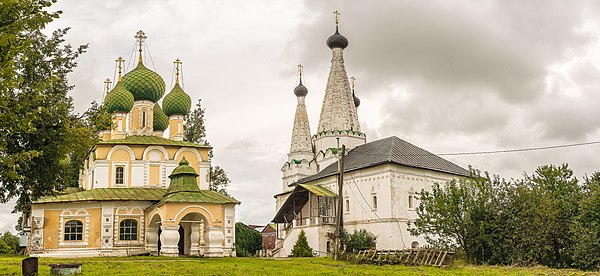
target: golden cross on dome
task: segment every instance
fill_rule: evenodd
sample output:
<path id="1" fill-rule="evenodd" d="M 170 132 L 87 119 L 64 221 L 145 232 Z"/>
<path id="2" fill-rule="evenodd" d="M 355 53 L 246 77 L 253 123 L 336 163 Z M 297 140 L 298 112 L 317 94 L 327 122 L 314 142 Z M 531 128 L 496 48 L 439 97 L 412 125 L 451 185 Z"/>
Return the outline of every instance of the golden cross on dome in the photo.
<path id="1" fill-rule="evenodd" d="M 302 64 L 298 64 L 299 72 L 300 82 L 302 81 L 303 67 L 303 65 Z"/>
<path id="2" fill-rule="evenodd" d="M 351 78 L 352 82 L 352 90 L 354 93 L 355 87 L 355 85 L 356 77 L 352 76 Z"/>
<path id="3" fill-rule="evenodd" d="M 122 75 L 122 64 L 125 60 L 121 57 L 119 57 L 119 58 L 115 60 L 117 62 L 118 66 L 118 81 L 121 81 Z"/>
<path id="4" fill-rule="evenodd" d="M 139 62 L 142 62 L 142 50 L 143 42 L 147 37 L 143 31 L 141 30 L 139 30 L 134 37 L 138 41 L 139 49 Z"/>
<path id="5" fill-rule="evenodd" d="M 336 22 L 336 27 L 338 27 L 339 23 L 339 16 L 340 14 L 337 10 L 333 12 L 335 14 Z"/>
<path id="6" fill-rule="evenodd" d="M 106 91 L 104 92 L 108 93 L 110 89 L 110 84 L 112 83 L 108 77 L 104 82 Z"/>
<path id="7" fill-rule="evenodd" d="M 173 63 L 175 64 L 176 68 L 176 84 L 179 84 L 179 73 L 180 69 L 179 66 L 183 63 L 180 61 L 181 60 L 177 58 Z"/>

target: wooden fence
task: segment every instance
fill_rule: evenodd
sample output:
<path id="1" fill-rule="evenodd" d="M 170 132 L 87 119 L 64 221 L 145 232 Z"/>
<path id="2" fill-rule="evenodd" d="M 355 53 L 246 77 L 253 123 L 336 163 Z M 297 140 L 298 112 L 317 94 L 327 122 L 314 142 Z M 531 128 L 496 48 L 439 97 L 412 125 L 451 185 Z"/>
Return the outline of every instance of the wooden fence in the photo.
<path id="1" fill-rule="evenodd" d="M 360 251 L 356 254 L 345 254 L 344 257 L 349 261 L 368 264 L 377 264 L 381 265 L 388 264 L 392 265 L 396 264 L 405 265 L 422 265 L 442 267 L 448 266 L 453 262 L 454 252 L 431 247 L 423 247 L 418 249 L 390 250 L 364 250 Z"/>

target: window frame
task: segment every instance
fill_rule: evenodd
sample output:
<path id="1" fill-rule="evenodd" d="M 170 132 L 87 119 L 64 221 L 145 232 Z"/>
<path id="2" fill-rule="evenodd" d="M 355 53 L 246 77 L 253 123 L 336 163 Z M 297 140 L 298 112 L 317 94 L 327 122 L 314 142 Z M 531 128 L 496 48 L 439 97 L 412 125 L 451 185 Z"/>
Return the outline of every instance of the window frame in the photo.
<path id="1" fill-rule="evenodd" d="M 118 236 L 119 241 L 124 241 L 128 242 L 135 241 L 139 241 L 139 222 L 136 220 L 131 218 L 127 218 L 122 220 L 119 222 L 119 238 Z M 130 225 L 126 225 L 129 221 Z"/>
<path id="2" fill-rule="evenodd" d="M 122 162 L 113 162 L 112 167 L 112 177 L 111 181 L 112 183 L 112 187 L 128 187 L 129 183 L 128 175 L 129 167 L 129 162 L 125 161 L 120 161 Z M 117 183 L 117 168 L 120 168 L 118 167 L 123 167 L 123 183 Z"/>
<path id="3" fill-rule="evenodd" d="M 79 219 L 69 219 L 64 223 L 63 228 L 63 241 L 68 242 L 82 242 L 84 239 L 84 223 Z M 73 221 L 76 225 L 70 225 L 68 224 L 72 224 Z M 74 235 L 74 239 L 72 238 Z"/>

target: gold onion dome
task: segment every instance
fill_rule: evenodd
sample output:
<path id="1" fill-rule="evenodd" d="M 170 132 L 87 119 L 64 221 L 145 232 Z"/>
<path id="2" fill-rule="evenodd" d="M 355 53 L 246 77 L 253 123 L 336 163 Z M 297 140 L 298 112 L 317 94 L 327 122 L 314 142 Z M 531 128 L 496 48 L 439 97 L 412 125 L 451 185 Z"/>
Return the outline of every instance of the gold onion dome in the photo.
<path id="1" fill-rule="evenodd" d="M 160 75 L 145 67 L 142 62 L 139 62 L 136 68 L 129 72 L 123 76 L 123 82 L 125 86 L 131 93 L 134 97 L 135 101 L 142 100 L 148 100 L 156 102 L 163 96 L 166 88 L 164 81 Z"/>
<path id="2" fill-rule="evenodd" d="M 186 94 L 177 82 L 171 91 L 171 92 L 166 95 L 163 100 L 163 110 L 167 116 L 176 115 L 186 115 L 190 112 L 191 106 L 191 100 L 190 96 Z"/>
<path id="3" fill-rule="evenodd" d="M 153 129 L 159 131 L 163 131 L 167 129 L 169 125 L 169 120 L 158 103 L 155 103 L 154 107 L 153 108 Z"/>
<path id="4" fill-rule="evenodd" d="M 130 91 L 126 89 L 122 81 L 118 81 L 112 91 L 108 93 L 105 100 L 105 104 L 107 108 L 108 113 L 120 112 L 129 113 L 133 107 L 134 101 L 134 97 Z"/>

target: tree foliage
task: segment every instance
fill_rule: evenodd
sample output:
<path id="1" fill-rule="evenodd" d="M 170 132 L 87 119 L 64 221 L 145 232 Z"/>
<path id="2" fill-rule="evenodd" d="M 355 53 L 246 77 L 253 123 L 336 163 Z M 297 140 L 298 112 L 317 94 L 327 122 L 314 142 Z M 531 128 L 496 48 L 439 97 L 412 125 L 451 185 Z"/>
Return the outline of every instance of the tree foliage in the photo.
<path id="1" fill-rule="evenodd" d="M 190 142 L 207 145 L 210 145 L 206 137 L 206 130 L 204 120 L 205 110 L 201 104 L 201 99 L 199 99 L 195 109 L 190 114 L 185 116 L 184 135 L 184 140 Z M 219 166 L 210 167 L 210 190 L 218 192 L 225 195 L 230 196 L 227 190 L 227 188 L 231 182 L 224 169 Z M 213 157 L 212 148 L 209 152 L 209 159 Z"/>
<path id="2" fill-rule="evenodd" d="M 313 249 L 309 246 L 304 230 L 301 230 L 298 236 L 298 239 L 294 245 L 291 254 L 292 257 L 311 257 L 313 256 L 312 251 L 313 253 Z"/>
<path id="3" fill-rule="evenodd" d="M 1 236 L 0 237 L 0 255 L 15 255 L 20 253 L 20 245 L 19 238 L 16 236 L 7 231 Z"/>
<path id="4" fill-rule="evenodd" d="M 441 185 L 437 184 L 433 186 L 431 191 L 421 191 L 420 204 L 417 210 L 417 218 L 409 230 L 414 235 L 423 234 L 430 243 L 459 247 L 463 250 L 468 260 L 477 263 L 504 264 L 539 264 L 555 267 L 573 267 L 585 269 L 597 269 L 600 258 L 600 180 L 600 174 L 596 173 L 581 186 L 568 165 L 564 164 L 559 166 L 547 165 L 538 167 L 531 176 L 526 174 L 522 178 L 507 182 L 497 177 L 483 176 L 474 170 L 471 177 Z"/>
<path id="5" fill-rule="evenodd" d="M 235 225 L 235 240 L 236 256 L 241 257 L 245 257 L 256 256 L 256 252 L 262 248 L 262 238 L 261 233 L 250 227 L 238 221 Z"/>
<path id="6" fill-rule="evenodd" d="M 27 212 L 31 201 L 65 187 L 75 185 L 73 173 L 68 173 L 71 168 L 71 157 L 73 145 L 79 142 L 79 118 L 72 115 L 72 99 L 66 94 L 74 87 L 68 83 L 67 75 L 77 66 L 76 59 L 86 50 L 87 44 L 74 49 L 71 45 L 65 43 L 64 37 L 69 29 L 57 30 L 48 37 L 40 31 L 49 23 L 59 16 L 60 12 L 47 12 L 46 9 L 56 1 L 41 0 L 8 1 L 0 3 L 1 26 L 0 41 L 0 115 L 0 202 L 5 202 L 14 197 L 18 197 L 15 211 Z"/>
<path id="7" fill-rule="evenodd" d="M 361 250 L 365 250 L 374 248 L 376 243 L 377 236 L 373 234 L 365 229 L 356 230 L 350 235 L 346 230 L 342 229 L 340 236 L 341 242 L 344 247 L 346 252 L 357 252 Z"/>

